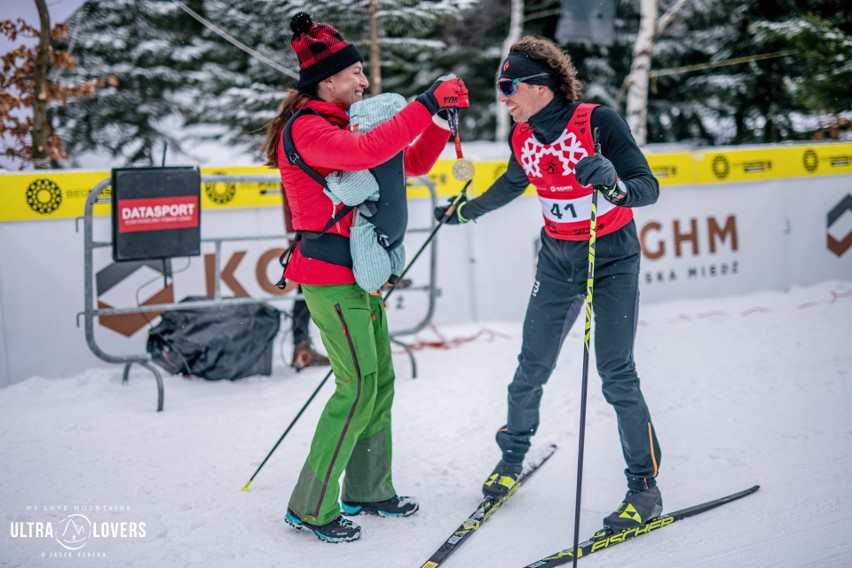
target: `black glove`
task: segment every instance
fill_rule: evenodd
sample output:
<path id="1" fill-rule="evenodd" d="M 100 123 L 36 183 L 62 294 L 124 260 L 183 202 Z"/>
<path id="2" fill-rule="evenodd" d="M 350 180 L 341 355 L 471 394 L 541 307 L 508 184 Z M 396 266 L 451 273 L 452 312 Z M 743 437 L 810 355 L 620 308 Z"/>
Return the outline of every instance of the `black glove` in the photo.
<path id="1" fill-rule="evenodd" d="M 434 216 L 436 220 L 440 222 L 443 218 L 445 224 L 454 225 L 468 222 L 470 219 L 465 218 L 462 214 L 462 208 L 467 202 L 466 194 L 462 194 L 450 198 L 448 205 L 439 206 L 434 209 Z M 445 219 L 451 206 L 455 208 L 449 213 L 449 217 Z"/>
<path id="2" fill-rule="evenodd" d="M 452 107 L 457 108 L 466 108 L 470 106 L 468 94 L 468 90 L 463 81 L 451 73 L 438 78 L 436 81 L 427 91 L 417 96 L 416 100 L 422 103 L 429 111 L 433 116 L 440 109 Z"/>
<path id="3" fill-rule="evenodd" d="M 619 183 L 617 174 L 614 165 L 605 157 L 597 153 L 596 155 L 586 156 L 577 163 L 575 169 L 575 176 L 580 185 L 594 185 L 609 202 L 616 204 L 622 202 L 626 196 L 627 190 L 623 183 Z"/>

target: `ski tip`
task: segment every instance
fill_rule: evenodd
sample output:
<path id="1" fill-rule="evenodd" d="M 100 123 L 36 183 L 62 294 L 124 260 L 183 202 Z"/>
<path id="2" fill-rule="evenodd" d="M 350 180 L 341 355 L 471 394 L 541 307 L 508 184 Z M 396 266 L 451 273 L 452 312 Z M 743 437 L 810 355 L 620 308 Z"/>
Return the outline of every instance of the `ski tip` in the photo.
<path id="1" fill-rule="evenodd" d="M 242 487 L 242 491 L 247 492 L 249 492 L 249 486 L 251 482 L 251 480 L 250 480 Z"/>

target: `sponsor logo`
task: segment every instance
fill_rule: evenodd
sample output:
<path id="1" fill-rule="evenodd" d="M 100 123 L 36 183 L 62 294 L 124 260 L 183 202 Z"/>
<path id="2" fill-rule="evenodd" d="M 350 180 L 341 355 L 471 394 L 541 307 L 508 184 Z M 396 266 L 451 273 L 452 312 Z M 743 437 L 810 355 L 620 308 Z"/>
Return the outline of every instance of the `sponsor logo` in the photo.
<path id="1" fill-rule="evenodd" d="M 714 175 L 719 179 L 726 179 L 730 172 L 730 165 L 726 157 L 722 155 L 719 155 L 714 158 L 712 162 L 711 168 Z"/>
<path id="2" fill-rule="evenodd" d="M 737 162 L 732 165 L 741 168 L 743 174 L 752 174 L 768 172 L 772 169 L 772 162 L 768 160 L 751 160 L 749 161 Z M 727 157 L 723 155 L 718 155 L 712 160 L 711 169 L 714 176 L 721 180 L 727 179 L 731 172 L 732 166 Z"/>
<path id="3" fill-rule="evenodd" d="M 843 256 L 852 246 L 852 195 L 848 194 L 828 212 L 827 219 L 827 246 L 830 251 L 839 257 Z"/>
<path id="4" fill-rule="evenodd" d="M 838 168 L 848 167 L 852 161 L 852 156 L 848 155 L 835 155 L 820 158 L 816 151 L 812 149 L 806 149 L 802 155 L 802 164 L 805 170 L 810 173 L 816 173 L 819 168 L 821 162 L 827 162 L 830 168 Z"/>
<path id="5" fill-rule="evenodd" d="M 805 170 L 811 173 L 815 172 L 818 169 L 819 161 L 817 153 L 813 150 L 809 149 L 803 153 L 802 160 L 803 166 Z"/>
<path id="6" fill-rule="evenodd" d="M 97 309 L 110 309 L 115 307 L 101 298 L 128 279 L 135 275 L 134 281 L 139 281 L 146 277 L 150 270 L 156 273 L 163 274 L 165 265 L 159 260 L 148 260 L 144 261 L 126 261 L 110 264 L 96 273 Z M 101 325 L 126 337 L 130 337 L 141 329 L 149 325 L 151 321 L 163 312 L 160 311 L 127 314 L 99 316 L 98 320 Z M 174 284 L 169 284 L 138 304 L 143 306 L 174 303 Z M 128 293 L 134 287 L 131 282 L 116 289 L 112 294 L 120 297 L 122 292 Z M 138 303 L 139 288 L 135 295 Z"/>
<path id="7" fill-rule="evenodd" d="M 191 228 L 197 228 L 199 223 L 198 200 L 197 195 L 185 196 L 161 197 L 133 199 L 122 199 L 118 201 L 118 229 L 120 233 Z"/>
<path id="8" fill-rule="evenodd" d="M 129 297 L 133 306 L 149 306 L 174 303 L 176 294 L 174 280 L 163 286 L 141 302 L 139 294 L 144 287 L 162 280 L 155 275 L 160 274 L 165 278 L 163 263 L 159 260 L 125 261 L 108 265 L 96 273 L 97 309 L 110 309 L 120 305 L 126 305 Z M 204 283 L 181 280 L 178 287 L 182 290 L 181 296 L 187 295 L 187 287 L 195 294 L 198 286 L 203 286 L 207 297 L 215 297 L 218 282 L 225 285 L 236 297 L 250 297 L 247 287 L 252 283 L 239 276 L 238 271 L 249 251 L 237 250 L 229 255 L 220 257 L 221 266 L 217 265 L 215 254 L 208 253 L 203 255 L 204 268 L 203 275 Z M 262 252 L 252 266 L 255 284 L 264 292 L 274 296 L 280 296 L 291 292 L 292 288 L 278 289 L 275 284 L 281 269 L 278 260 L 284 248 L 272 248 Z M 150 324 L 163 311 L 152 311 L 99 316 L 98 320 L 101 325 L 126 337 L 130 337 Z"/>
<path id="9" fill-rule="evenodd" d="M 48 215 L 56 211 L 61 205 L 63 200 L 62 191 L 56 183 L 49 179 L 37 179 L 30 184 L 26 191 L 26 197 L 27 203 L 32 210 L 42 215 Z"/>
<path id="10" fill-rule="evenodd" d="M 676 166 L 660 165 L 652 166 L 651 169 L 653 175 L 658 178 L 665 178 L 677 175 L 677 170 Z"/>
<path id="11" fill-rule="evenodd" d="M 234 198 L 236 194 L 236 183 L 232 182 L 203 183 L 205 193 L 210 200 L 216 204 L 223 205 L 230 203 Z M 225 172 L 214 172 L 210 175 L 226 175 Z"/>
<path id="12" fill-rule="evenodd" d="M 669 227 L 658 221 L 647 221 L 638 232 L 643 257 L 652 260 L 674 257 L 678 259 L 693 258 L 698 262 L 688 265 L 679 264 L 677 269 L 646 271 L 643 276 L 645 284 L 672 282 L 684 279 L 689 280 L 737 275 L 740 270 L 739 261 L 735 259 L 708 263 L 697 261 L 721 253 L 729 254 L 739 252 L 739 238 L 736 215 L 730 215 L 722 219 L 711 216 L 704 219 L 692 218 L 686 220 L 674 219 Z"/>
<path id="13" fill-rule="evenodd" d="M 640 242 L 642 246 L 643 256 L 652 260 L 661 258 L 670 252 L 669 246 L 673 248 L 674 256 L 680 258 L 689 253 L 693 256 L 701 255 L 702 247 L 706 247 L 707 252 L 713 254 L 726 247 L 733 252 L 739 251 L 739 244 L 736 215 L 730 215 L 722 220 L 715 217 L 707 217 L 701 224 L 697 218 L 691 218 L 685 222 L 680 219 L 676 219 L 672 222 L 670 239 L 659 235 L 667 228 L 657 221 L 650 221 L 644 224 L 640 231 Z"/>
<path id="14" fill-rule="evenodd" d="M 631 529 L 625 530 L 603 539 L 598 540 L 593 544 L 590 553 L 599 550 L 635 537 L 666 526 L 674 522 L 674 517 L 669 516 L 662 518 L 656 519 L 644 525 Z"/>

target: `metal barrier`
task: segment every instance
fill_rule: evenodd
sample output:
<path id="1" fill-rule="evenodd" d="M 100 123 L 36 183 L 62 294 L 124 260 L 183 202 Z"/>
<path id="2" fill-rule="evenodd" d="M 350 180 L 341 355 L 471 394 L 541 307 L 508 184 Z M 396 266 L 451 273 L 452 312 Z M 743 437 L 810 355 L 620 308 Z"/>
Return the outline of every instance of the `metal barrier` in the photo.
<path id="1" fill-rule="evenodd" d="M 214 295 L 211 299 L 185 301 L 178 303 L 154 304 L 124 308 L 95 308 L 93 249 L 113 246 L 111 241 L 93 241 L 93 208 L 96 203 L 111 203 L 111 197 L 100 197 L 101 192 L 110 186 L 111 179 L 107 178 L 97 183 L 90 191 L 85 206 L 83 219 L 84 227 L 84 311 L 77 313 L 77 326 L 81 315 L 84 316 L 85 337 L 90 350 L 96 357 L 108 363 L 124 364 L 122 383 L 128 382 L 130 368 L 134 363 L 150 371 L 156 380 L 158 396 L 157 411 L 162 411 L 164 403 L 164 387 L 161 373 L 152 363 L 150 355 L 146 352 L 140 355 L 115 355 L 105 352 L 97 343 L 94 332 L 94 321 L 97 317 L 183 309 L 220 307 L 224 302 L 221 293 L 221 276 L 220 272 L 222 243 L 233 241 L 280 240 L 296 236 L 291 234 L 236 237 L 202 238 L 201 243 L 213 243 L 215 252 Z M 396 293 L 420 291 L 425 291 L 428 295 L 427 311 L 423 319 L 412 328 L 391 332 L 391 341 L 404 348 L 412 364 L 412 379 L 417 377 L 416 362 L 412 350 L 396 337 L 417 333 L 428 325 L 434 313 L 434 306 L 438 293 L 436 286 L 437 241 L 433 239 L 430 246 L 429 284 L 398 289 Z M 262 175 L 202 175 L 201 183 L 280 183 L 280 177 L 276 174 Z M 227 298 L 228 305 L 266 303 L 272 301 L 295 301 L 304 298 L 301 294 L 294 293 L 281 296 L 273 296 L 258 298 L 247 297 Z M 407 179 L 408 186 L 425 187 L 429 190 L 432 208 L 437 207 L 437 193 L 434 182 L 424 176 Z M 406 233 L 429 233 L 437 223 L 430 216 L 431 224 L 426 228 L 409 228 Z"/>

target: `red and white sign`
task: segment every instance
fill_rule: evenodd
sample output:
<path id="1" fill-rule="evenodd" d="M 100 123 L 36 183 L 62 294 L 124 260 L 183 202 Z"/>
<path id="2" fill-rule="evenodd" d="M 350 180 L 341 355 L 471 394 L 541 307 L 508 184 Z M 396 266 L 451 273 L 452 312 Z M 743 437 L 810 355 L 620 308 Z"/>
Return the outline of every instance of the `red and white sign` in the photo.
<path id="1" fill-rule="evenodd" d="M 198 228 L 199 218 L 198 196 L 180 196 L 118 200 L 118 229 L 120 233 L 191 228 Z"/>

